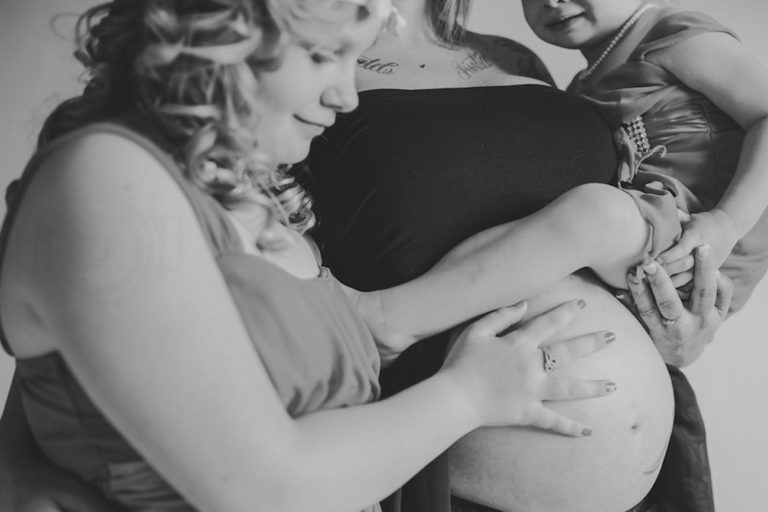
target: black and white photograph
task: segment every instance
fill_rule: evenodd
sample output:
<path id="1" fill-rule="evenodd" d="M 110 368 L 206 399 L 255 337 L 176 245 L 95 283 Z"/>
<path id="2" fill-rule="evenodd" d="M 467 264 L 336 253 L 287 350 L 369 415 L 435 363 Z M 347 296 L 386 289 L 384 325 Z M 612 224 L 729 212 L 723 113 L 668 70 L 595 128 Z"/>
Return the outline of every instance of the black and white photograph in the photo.
<path id="1" fill-rule="evenodd" d="M 768 405 L 768 278 L 768 4 L 759 0 L 0 0 L 0 154 L 0 216 L 0 512 L 763 512 L 768 509 Z"/>

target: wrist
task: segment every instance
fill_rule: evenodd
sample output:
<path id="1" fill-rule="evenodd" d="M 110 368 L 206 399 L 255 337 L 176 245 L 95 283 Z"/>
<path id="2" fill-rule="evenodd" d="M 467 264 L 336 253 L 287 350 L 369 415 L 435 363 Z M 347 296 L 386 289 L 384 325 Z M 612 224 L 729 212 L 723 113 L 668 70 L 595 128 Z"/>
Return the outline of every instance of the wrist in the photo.
<path id="1" fill-rule="evenodd" d="M 354 303 L 357 310 L 364 319 L 377 344 L 388 352 L 399 354 L 416 341 L 415 337 L 402 329 L 402 322 L 395 322 L 395 316 L 387 306 L 386 291 L 374 291 L 370 292 L 358 292 Z"/>
<path id="2" fill-rule="evenodd" d="M 733 233 L 733 243 L 744 237 L 751 228 L 753 223 L 741 218 L 739 215 L 726 205 L 717 205 L 709 211 L 718 221 L 721 226 L 724 233 Z"/>
<path id="3" fill-rule="evenodd" d="M 462 382 L 461 372 L 454 368 L 445 366 L 430 378 L 441 390 L 442 396 L 446 397 L 446 405 L 451 414 L 450 420 L 455 426 L 460 427 L 462 435 L 480 427 L 486 426 L 489 422 L 482 414 L 481 401 L 471 395 L 472 386 Z"/>

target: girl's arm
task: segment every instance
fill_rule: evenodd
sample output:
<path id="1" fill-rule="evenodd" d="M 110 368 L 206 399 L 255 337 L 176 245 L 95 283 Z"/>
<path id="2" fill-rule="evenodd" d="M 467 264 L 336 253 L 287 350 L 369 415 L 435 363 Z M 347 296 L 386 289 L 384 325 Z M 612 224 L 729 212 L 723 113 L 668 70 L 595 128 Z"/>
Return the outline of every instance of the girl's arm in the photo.
<path id="1" fill-rule="evenodd" d="M 718 266 L 727 256 L 737 241 L 751 230 L 768 206 L 768 93 L 768 69 L 735 38 L 725 33 L 707 33 L 692 37 L 666 49 L 650 54 L 648 59 L 667 69 L 689 87 L 702 93 L 740 125 L 746 133 L 736 171 L 722 198 L 712 210 L 693 222 L 697 229 L 686 230 L 679 245 L 659 258 L 664 263 L 678 260 L 690 254 L 694 247 L 706 243 L 712 247 L 712 257 Z"/>
<path id="2" fill-rule="evenodd" d="M 525 218 L 489 229 L 469 238 L 451 251 L 425 274 L 407 283 L 381 291 L 353 294 L 353 299 L 367 321 L 377 339 L 385 344 L 393 354 L 397 354 L 419 339 L 444 330 L 462 321 L 492 309 L 517 302 L 547 290 L 557 282 L 581 268 L 591 267 L 608 285 L 626 289 L 625 272 L 642 261 L 648 239 L 648 227 L 631 197 L 613 186 L 599 184 L 588 184 L 572 189 L 541 210 Z"/>
<path id="3" fill-rule="evenodd" d="M 541 406 L 541 400 L 593 396 L 608 392 L 605 382 L 579 382 L 574 392 L 555 386 L 542 369 L 542 355 L 538 345 L 571 319 L 579 307 L 572 302 L 534 320 L 503 339 L 495 335 L 520 316 L 515 310 L 492 314 L 475 324 L 457 346 L 464 356 L 450 360 L 438 376 L 380 403 L 319 412 L 297 420 L 288 416 L 247 333 L 189 203 L 168 174 L 153 157 L 132 142 L 111 134 L 90 134 L 63 147 L 42 163 L 19 211 L 4 268 L 4 298 L 21 296 L 45 328 L 42 344 L 13 332 L 23 327 L 10 321 L 7 331 L 17 357 L 58 349 L 94 402 L 153 467 L 197 509 L 211 511 L 293 510 L 358 511 L 387 495 L 466 432 L 478 426 L 528 423 L 570 434 L 580 434 L 582 427 Z M 597 334 L 576 341 L 582 355 L 606 345 L 605 337 Z M 170 266 L 160 256 L 171 247 L 179 251 L 178 263 Z M 155 219 L 173 219 L 174 230 L 152 230 Z M 51 237 L 22 235 L 41 232 Z"/>

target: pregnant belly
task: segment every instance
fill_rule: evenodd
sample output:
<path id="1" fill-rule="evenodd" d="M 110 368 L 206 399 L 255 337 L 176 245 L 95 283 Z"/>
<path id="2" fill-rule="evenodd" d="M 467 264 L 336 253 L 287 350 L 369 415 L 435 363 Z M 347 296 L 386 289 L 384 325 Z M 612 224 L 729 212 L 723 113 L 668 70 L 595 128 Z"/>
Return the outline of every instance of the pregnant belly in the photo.
<path id="1" fill-rule="evenodd" d="M 593 432 L 591 437 L 573 438 L 527 428 L 485 428 L 476 430 L 458 441 L 449 451 L 451 485 L 454 495 L 504 511 L 517 512 L 622 512 L 637 504 L 651 488 L 659 471 L 671 432 L 674 405 L 670 380 L 663 362 L 647 334 L 630 313 L 610 294 L 587 275 L 568 277 L 552 290 L 529 301 L 529 315 L 545 310 L 565 300 L 582 297 L 588 304 L 583 313 L 560 333 L 559 338 L 597 330 L 610 330 L 618 336 L 615 342 L 599 353 L 555 370 L 554 376 L 614 380 L 618 387 L 616 392 L 604 398 L 550 404 L 552 408 L 589 426 Z"/>

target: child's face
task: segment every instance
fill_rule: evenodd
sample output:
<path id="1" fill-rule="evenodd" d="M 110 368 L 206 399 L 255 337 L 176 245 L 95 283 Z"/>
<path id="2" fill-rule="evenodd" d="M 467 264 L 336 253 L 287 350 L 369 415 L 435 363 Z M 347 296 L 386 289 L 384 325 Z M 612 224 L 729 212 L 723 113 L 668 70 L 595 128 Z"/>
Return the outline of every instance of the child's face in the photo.
<path id="1" fill-rule="evenodd" d="M 571 49 L 588 50 L 601 44 L 611 37 L 621 26 L 642 4 L 643 0 L 522 0 L 523 11 L 527 22 L 537 36 L 550 44 Z"/>

